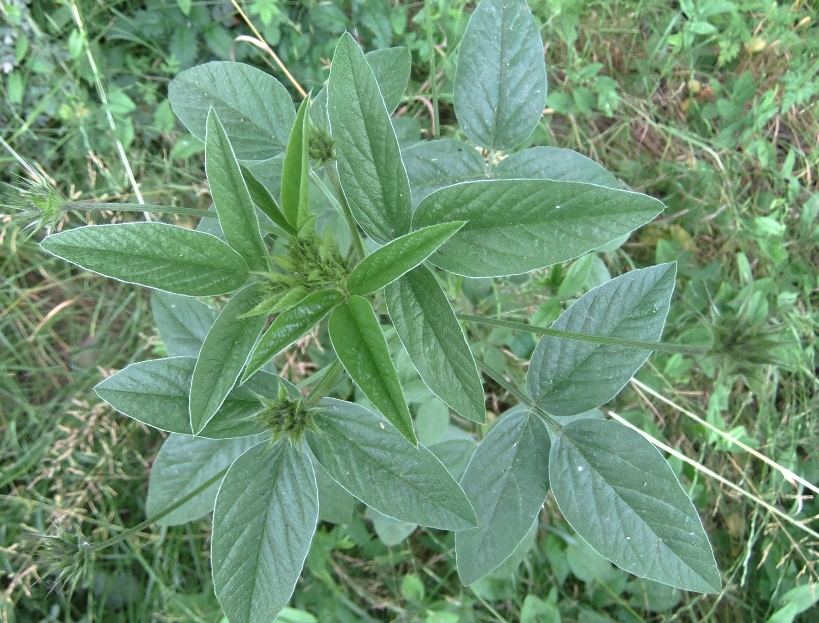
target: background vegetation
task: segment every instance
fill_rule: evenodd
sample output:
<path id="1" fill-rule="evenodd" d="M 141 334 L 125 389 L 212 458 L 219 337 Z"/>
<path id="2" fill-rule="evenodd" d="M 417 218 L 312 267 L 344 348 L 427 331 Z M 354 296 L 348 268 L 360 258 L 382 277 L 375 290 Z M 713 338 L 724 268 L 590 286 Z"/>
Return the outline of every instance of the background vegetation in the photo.
<path id="1" fill-rule="evenodd" d="M 420 529 L 404 540 L 403 526 L 356 512 L 348 525 L 321 524 L 286 621 L 555 622 L 657 621 L 806 623 L 818 620 L 819 502 L 808 483 L 819 483 L 819 401 L 815 359 L 819 306 L 819 6 L 811 1 L 529 0 L 545 42 L 550 84 L 546 115 L 529 143 L 574 148 L 602 163 L 629 185 L 666 201 L 667 211 L 617 249 L 538 273 L 503 290 L 491 280 L 453 281 L 451 293 L 464 310 L 529 310 L 538 323 L 550 323 L 569 301 L 606 275 L 657 262 L 678 261 L 680 277 L 665 340 L 694 343 L 716 340 L 711 355 L 690 357 L 656 354 L 611 407 L 615 414 L 655 436 L 675 452 L 667 455 L 701 512 L 724 575 L 724 590 L 717 596 L 693 596 L 627 576 L 579 543 L 548 500 L 537 532 L 508 567 L 468 589 L 458 583 L 451 535 Z M 405 145 L 432 135 L 430 36 L 436 60 L 442 136 L 454 133 L 451 99 L 459 38 L 475 3 L 450 0 L 423 2 L 236 0 L 9 0 L 0 5 L 2 179 L 15 184 L 38 175 L 72 200 L 118 200 L 206 208 L 209 203 L 200 146 L 175 120 L 166 98 L 166 83 L 180 70 L 211 59 L 236 59 L 270 70 L 300 98 L 296 84 L 315 90 L 324 82 L 336 37 L 350 29 L 367 49 L 405 44 L 413 53 L 413 78 L 395 121 Z M 42 565 L 43 543 L 27 535 L 38 533 L 105 538 L 143 520 L 148 469 L 162 441 L 161 434 L 115 414 L 90 391 L 102 375 L 163 351 L 152 324 L 147 292 L 80 272 L 40 251 L 28 222 L 11 216 L 21 197 L 10 191 L 0 212 L 0 621 L 221 621 L 209 582 L 209 519 L 170 529 L 153 528 L 110 549 L 93 563 L 92 582 L 70 595 L 54 588 Z M 498 329 L 482 335 L 481 357 L 515 377 L 534 346 L 532 337 Z M 322 355 L 320 335 L 279 367 L 298 381 Z M 512 403 L 501 388 L 489 384 L 488 407 L 498 414 Z M 434 429 L 437 414 L 421 394 L 412 408 Z M 111 221 L 113 214 L 86 212 L 64 217 L 67 223 Z M 294 77 L 289 81 L 270 51 Z"/>

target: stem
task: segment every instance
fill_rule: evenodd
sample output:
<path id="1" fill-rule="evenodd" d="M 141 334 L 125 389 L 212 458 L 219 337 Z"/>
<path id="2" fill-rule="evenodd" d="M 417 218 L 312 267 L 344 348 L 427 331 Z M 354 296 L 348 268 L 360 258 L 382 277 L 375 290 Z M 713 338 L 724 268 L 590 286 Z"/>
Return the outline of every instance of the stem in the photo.
<path id="1" fill-rule="evenodd" d="M 665 343 L 625 339 L 589 334 L 578 333 L 536 326 L 519 322 L 502 320 L 493 318 L 475 316 L 467 314 L 457 313 L 457 319 L 498 327 L 510 328 L 541 335 L 564 339 L 588 342 L 605 345 L 622 346 L 645 350 L 686 354 L 707 354 L 708 348 L 685 345 L 678 345 Z"/>
<path id="2" fill-rule="evenodd" d="M 364 245 L 359 233 L 357 224 L 341 187 L 340 182 L 336 173 L 332 168 L 332 164 L 328 163 L 325 169 L 337 194 L 340 206 L 352 235 L 355 247 L 360 259 L 364 259 L 367 255 Z"/>
<path id="3" fill-rule="evenodd" d="M 340 360 L 337 359 L 327 367 L 321 377 L 305 399 L 305 405 L 308 407 L 314 407 L 333 389 L 338 382 L 344 370 Z"/>
<path id="4" fill-rule="evenodd" d="M 562 430 L 563 427 L 554 420 L 549 414 L 544 411 L 526 395 L 511 384 L 499 373 L 487 364 L 481 360 L 476 358 L 476 363 L 486 376 L 493 380 L 519 401 L 527 406 L 537 413 L 541 418 L 546 420 L 551 425 L 558 430 Z"/>
<path id="5" fill-rule="evenodd" d="M 135 526 L 126 530 L 118 535 L 97 543 L 91 544 L 88 548 L 88 553 L 94 553 L 118 543 L 143 530 L 163 518 L 189 501 L 223 478 L 230 467 L 226 467 L 218 473 L 190 493 L 155 515 Z"/>
<path id="6" fill-rule="evenodd" d="M 433 102 L 433 111 L 432 128 L 433 138 L 437 139 L 439 135 L 439 106 L 438 93 L 437 74 L 435 52 L 432 30 L 433 25 L 432 22 L 430 0 L 425 0 L 426 27 L 427 33 L 427 39 L 429 50 L 430 79 Z"/>
<path id="7" fill-rule="evenodd" d="M 140 212 L 153 212 L 196 217 L 217 218 L 217 213 L 194 208 L 185 208 L 169 206 L 131 203 L 78 202 L 67 202 L 62 209 L 64 212 L 75 211 L 83 212 L 88 211 Z"/>

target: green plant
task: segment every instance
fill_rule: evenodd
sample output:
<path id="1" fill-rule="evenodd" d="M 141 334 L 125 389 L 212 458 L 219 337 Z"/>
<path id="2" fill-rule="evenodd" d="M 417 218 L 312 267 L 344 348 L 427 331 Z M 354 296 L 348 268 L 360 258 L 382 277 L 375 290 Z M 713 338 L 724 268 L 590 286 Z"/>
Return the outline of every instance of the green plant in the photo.
<path id="1" fill-rule="evenodd" d="M 675 282 L 674 263 L 633 270 L 585 293 L 549 327 L 454 312 L 441 284 L 449 274 L 476 278 L 518 275 L 575 258 L 622 238 L 663 211 L 660 201 L 625 189 L 599 165 L 569 150 L 539 147 L 511 154 L 538 126 L 546 97 L 546 76 L 539 30 L 524 0 L 484 0 L 471 17 L 463 38 L 454 88 L 454 109 L 470 144 L 443 138 L 401 151 L 390 118 L 408 80 L 407 53 L 397 48 L 366 57 L 349 33 L 336 46 L 328 88 L 295 110 L 283 85 L 259 70 L 233 63 L 210 63 L 180 73 L 168 92 L 175 114 L 205 145 L 205 167 L 215 208 L 195 231 L 160 222 L 90 225 L 46 236 L 43 249 L 94 272 L 154 289 L 153 312 L 168 357 L 130 365 L 97 385 L 97 394 L 121 413 L 171 434 L 156 461 L 150 480 L 148 512 L 164 524 L 182 523 L 214 511 L 212 561 L 215 592 L 231 622 L 270 620 L 287 604 L 308 553 L 317 523 L 335 496 L 353 495 L 387 518 L 454 532 L 457 566 L 463 584 L 475 584 L 513 556 L 532 530 L 550 486 L 563 516 L 596 552 L 630 572 L 674 587 L 703 592 L 718 592 L 722 581 L 695 508 L 660 453 L 636 431 L 602 418 L 597 408 L 615 396 L 654 350 L 687 351 L 659 343 Z M 522 403 L 488 428 L 458 481 L 437 454 L 420 443 L 404 391 L 378 315 L 388 319 L 427 388 L 473 428 L 487 423 L 479 369 Z M 483 360 L 477 363 L 458 320 L 543 335 L 531 356 L 524 391 Z M 273 372 L 270 360 L 325 322 L 336 355 L 298 388 Z M 128 534 L 101 542 L 53 541 L 48 551 L 62 580 L 76 583 L 89 556 Z M 365 406 L 328 397 L 346 373 L 361 391 Z M 231 296 L 218 312 L 194 297 Z"/>

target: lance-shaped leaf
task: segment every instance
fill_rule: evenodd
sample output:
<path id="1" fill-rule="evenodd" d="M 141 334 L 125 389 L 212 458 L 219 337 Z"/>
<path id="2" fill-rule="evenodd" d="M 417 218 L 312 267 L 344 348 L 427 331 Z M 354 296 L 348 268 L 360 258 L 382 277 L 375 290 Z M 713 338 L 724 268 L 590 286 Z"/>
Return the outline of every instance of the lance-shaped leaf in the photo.
<path id="1" fill-rule="evenodd" d="M 254 205 L 230 143 L 223 127 L 215 111 L 211 110 L 208 115 L 205 154 L 205 166 L 212 197 L 226 242 L 243 257 L 252 271 L 264 271 L 267 267 L 266 257 L 267 251 L 260 233 L 259 224 Z"/>
<path id="2" fill-rule="evenodd" d="M 217 112 L 240 160 L 262 160 L 274 157 L 284 152 L 295 115 L 295 110 L 290 96 L 285 87 L 269 74 L 245 64 L 230 62 L 210 62 L 180 72 L 171 82 L 168 89 L 168 97 L 174 111 L 191 133 L 205 142 L 208 111 L 212 108 Z"/>
<path id="3" fill-rule="evenodd" d="M 299 107 L 289 141 L 283 165 L 281 193 L 281 208 L 288 222 L 292 227 L 297 229 L 300 223 L 307 217 L 309 210 L 308 190 L 309 168 L 309 121 L 307 115 L 309 103 L 306 98 Z"/>
<path id="4" fill-rule="evenodd" d="M 330 316 L 328 327 L 331 341 L 340 361 L 353 380 L 376 407 L 413 445 L 417 444 L 411 417 L 396 370 L 391 358 L 383 333 L 370 303 L 362 297 L 352 296 L 346 303 L 337 307 Z"/>
<path id="5" fill-rule="evenodd" d="M 366 257 L 357 265 L 348 278 L 347 288 L 350 293 L 356 295 L 364 295 L 380 290 L 423 262 L 463 226 L 465 222 L 453 222 L 420 229 L 395 239 Z"/>
<path id="6" fill-rule="evenodd" d="M 269 190 L 261 181 L 257 180 L 249 168 L 240 165 L 243 178 L 246 184 L 252 200 L 256 207 L 276 225 L 293 236 L 296 231 L 289 224 Z M 263 167 L 274 162 L 278 164 L 281 159 L 273 159 L 269 161 L 260 161 L 259 165 L 254 167 L 258 174 Z M 280 184 L 280 179 L 276 184 Z"/>
<path id="7" fill-rule="evenodd" d="M 577 152 L 569 149 L 544 146 L 537 146 L 511 154 L 499 162 L 492 172 L 494 177 L 505 179 L 545 179 L 588 183 L 617 189 L 621 187 L 614 175 L 599 164 Z"/>
<path id="8" fill-rule="evenodd" d="M 485 421 L 485 399 L 482 385 L 472 353 L 447 298 L 431 272 L 422 266 L 411 271 L 385 289 L 387 307 L 397 333 L 425 384 L 450 407 L 465 418 L 480 423 Z"/>
<path id="9" fill-rule="evenodd" d="M 411 187 L 413 207 L 417 207 L 420 202 L 435 190 L 461 182 L 481 179 L 486 177 L 486 164 L 480 152 L 468 143 L 451 139 L 442 139 L 417 144 L 402 150 L 402 156 L 408 175 Z"/>
<path id="10" fill-rule="evenodd" d="M 270 447 L 268 442 L 262 442 L 249 450 L 233 463 L 222 483 L 216 499 L 213 524 L 212 557 L 214 589 L 225 614 L 232 623 L 255 623 L 273 620 L 290 599 L 308 553 L 318 518 L 318 497 L 315 476 L 307 453 L 286 442 Z"/>
<path id="11" fill-rule="evenodd" d="M 456 115 L 467 137 L 476 144 L 486 149 L 501 150 L 510 149 L 520 144 L 533 132 L 541 117 L 545 103 L 547 82 L 543 45 L 537 25 L 525 0 L 482 0 L 470 18 L 460 44 L 454 88 L 454 103 Z"/>
<path id="12" fill-rule="evenodd" d="M 392 113 L 398 105 L 407 87 L 411 70 L 411 54 L 406 47 L 394 47 L 366 52 L 365 57 L 373 71 L 377 83 L 388 111 Z M 309 111 L 310 119 L 314 126 L 320 130 L 329 131 L 327 87 L 325 86 L 318 93 L 313 100 Z"/>
<path id="13" fill-rule="evenodd" d="M 149 426 L 174 433 L 192 435 L 189 410 L 189 392 L 196 360 L 192 357 L 175 357 L 163 359 L 142 361 L 132 364 L 98 384 L 95 389 L 99 396 L 119 412 Z M 224 439 L 243 437 L 260 434 L 266 427 L 253 417 L 263 408 L 255 393 L 275 400 L 278 394 L 279 377 L 259 370 L 246 384 L 233 390 L 200 435 L 205 438 Z"/>
<path id="14" fill-rule="evenodd" d="M 523 273 L 577 257 L 635 229 L 648 222 L 663 210 L 663 204 L 657 200 L 642 194 L 583 183 L 542 180 L 488 180 L 467 182 L 440 189 L 423 200 L 414 214 L 413 224 L 415 228 L 456 220 L 464 220 L 468 223 L 430 258 L 433 263 L 449 271 L 466 276 L 483 277 Z"/>
<path id="15" fill-rule="evenodd" d="M 123 224 L 86 226 L 47 236 L 40 244 L 46 251 L 90 271 L 125 282 L 189 296 L 206 296 L 230 293 L 245 284 L 249 273 L 246 263 L 238 253 L 216 237 L 169 224 L 141 222 Z"/>
<path id="16" fill-rule="evenodd" d="M 630 347 L 607 345 L 543 336 L 533 353 L 527 375 L 527 391 L 537 405 L 549 413 L 559 416 L 574 415 L 602 405 L 617 394 L 648 358 L 652 351 Z M 585 334 L 642 341 L 659 341 L 669 307 L 675 283 L 676 267 L 671 263 L 632 271 L 589 291 L 572 304 L 553 324 L 551 328 Z"/>
<path id="17" fill-rule="evenodd" d="M 410 75 L 412 55 L 407 47 L 392 47 L 366 52 L 365 57 L 373 71 L 377 84 L 385 102 L 387 110 L 391 113 L 397 108 L 407 87 Z"/>
<path id="18" fill-rule="evenodd" d="M 503 563 L 514 551 L 530 530 L 546 498 L 548 491 L 548 465 L 550 442 L 548 432 L 539 418 L 526 409 L 517 409 L 510 412 L 492 427 L 475 452 L 460 483 L 478 516 L 478 528 L 456 532 L 456 557 L 459 574 L 463 583 L 468 585 L 479 580 Z"/>
<path id="19" fill-rule="evenodd" d="M 323 290 L 308 295 L 297 304 L 281 313 L 263 335 L 252 354 L 246 370 L 243 376 L 243 382 L 279 353 L 302 337 L 325 317 L 330 311 L 344 300 L 344 296 L 336 290 Z"/>
<path id="20" fill-rule="evenodd" d="M 230 465 L 247 450 L 263 440 L 260 436 L 226 440 L 216 440 L 197 438 L 184 435 L 172 434 L 165 440 L 152 466 L 146 503 L 146 515 L 154 516 L 188 495 Z M 178 525 L 201 518 L 212 511 L 221 479 L 158 521 L 158 525 L 169 526 Z"/>
<path id="21" fill-rule="evenodd" d="M 340 183 L 355 218 L 367 234 L 377 241 L 383 243 L 409 232 L 411 216 L 411 196 L 407 174 L 400 156 L 399 146 L 388 112 L 372 71 L 357 43 L 349 33 L 345 33 L 338 42 L 332 64 L 328 89 L 328 108 Z"/>
<path id="22" fill-rule="evenodd" d="M 190 410 L 191 426 L 194 434 L 199 434 L 219 409 L 233 387 L 266 323 L 265 316 L 240 317 L 255 306 L 258 301 L 258 291 L 251 285 L 237 293 L 225 306 L 206 337 L 198 357 L 191 382 L 190 399 Z"/>
<path id="23" fill-rule="evenodd" d="M 639 433 L 614 422 L 594 419 L 584 419 L 570 423 L 553 440 L 550 457 L 550 476 L 553 493 L 562 514 L 574 529 L 600 554 L 628 572 L 665 584 L 692 591 L 714 593 L 720 591 L 721 579 L 705 531 L 693 505 L 668 464 L 656 448 Z"/>
<path id="24" fill-rule="evenodd" d="M 190 357 L 196 357 L 207 334 L 219 313 L 203 303 L 191 298 L 159 291 L 153 291 L 151 297 L 151 309 L 158 331 L 169 357 L 185 356 Z"/>
<path id="25" fill-rule="evenodd" d="M 321 433 L 306 432 L 306 439 L 316 458 L 332 478 L 353 495 L 384 515 L 406 522 L 441 529 L 454 530 L 467 529 L 476 525 L 475 514 L 465 494 L 440 461 L 428 450 L 421 445 L 414 449 L 391 424 L 382 417 L 356 404 L 326 398 L 313 413 L 314 422 Z"/>
<path id="26" fill-rule="evenodd" d="M 99 383 L 95 388 L 96 393 L 116 410 L 144 424 L 161 430 L 188 435 L 192 434 L 188 409 L 188 398 L 191 378 L 196 359 L 190 357 L 175 357 L 163 359 L 142 361 L 130 365 Z"/>

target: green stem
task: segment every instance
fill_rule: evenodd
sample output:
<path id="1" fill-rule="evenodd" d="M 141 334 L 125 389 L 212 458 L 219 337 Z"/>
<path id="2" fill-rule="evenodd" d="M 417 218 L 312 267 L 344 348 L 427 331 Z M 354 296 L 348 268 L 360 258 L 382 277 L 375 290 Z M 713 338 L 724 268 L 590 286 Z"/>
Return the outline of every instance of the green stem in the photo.
<path id="1" fill-rule="evenodd" d="M 333 363 L 328 366 L 317 383 L 305 399 L 305 403 L 307 407 L 314 407 L 335 387 L 341 377 L 344 369 L 340 361 L 337 358 Z"/>
<path id="2" fill-rule="evenodd" d="M 71 211 L 77 211 L 81 212 L 94 211 L 133 212 L 153 212 L 196 217 L 217 218 L 217 213 L 195 208 L 185 208 L 169 206 L 132 203 L 77 202 L 67 202 L 62 210 L 66 212 Z"/>
<path id="3" fill-rule="evenodd" d="M 109 547 L 130 537 L 155 523 L 183 505 L 222 479 L 230 467 L 226 467 L 218 473 L 190 493 L 155 515 L 116 536 L 100 542 L 92 544 L 88 547 L 88 552 L 93 553 Z"/>
<path id="4" fill-rule="evenodd" d="M 433 25 L 432 21 L 430 0 L 425 0 L 426 27 L 429 52 L 430 78 L 433 102 L 433 129 L 433 138 L 437 139 L 439 135 L 439 106 L 438 93 L 437 74 L 435 52 L 433 37 L 432 33 Z"/>
<path id="5" fill-rule="evenodd" d="M 357 224 L 341 187 L 340 182 L 336 173 L 333 169 L 331 163 L 328 163 L 325 168 L 338 197 L 338 200 L 354 241 L 355 247 L 360 259 L 364 259 L 367 254 L 363 242 L 359 233 Z"/>
<path id="6" fill-rule="evenodd" d="M 520 402 L 533 410 L 542 418 L 558 430 L 564 428 L 556 422 L 552 417 L 531 400 L 531 398 L 519 390 L 505 379 L 502 375 L 480 359 L 476 359 L 477 364 L 484 374 L 494 381 Z"/>
<path id="7" fill-rule="evenodd" d="M 708 348 L 646 341 L 632 340 L 596 335 L 578 333 L 536 326 L 519 322 L 509 321 L 486 317 L 482 317 L 458 313 L 458 319 L 491 326 L 508 328 L 557 338 L 595 343 L 604 345 L 623 346 L 645 350 L 687 354 L 704 354 L 708 353 Z"/>
<path id="8" fill-rule="evenodd" d="M 80 202 L 68 202 L 61 208 L 63 212 L 76 211 L 80 212 L 99 211 L 126 212 L 151 212 L 184 216 L 207 218 L 218 218 L 218 214 L 214 211 L 204 210 L 196 208 L 186 208 L 170 206 L 129 203 Z M 279 234 L 284 233 L 290 235 L 292 234 L 277 227 L 271 227 L 263 223 L 259 223 L 261 229 L 267 232 Z"/>

